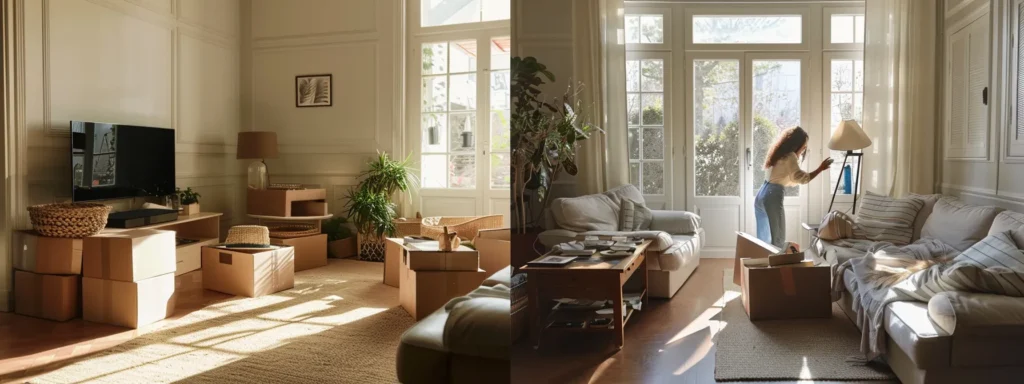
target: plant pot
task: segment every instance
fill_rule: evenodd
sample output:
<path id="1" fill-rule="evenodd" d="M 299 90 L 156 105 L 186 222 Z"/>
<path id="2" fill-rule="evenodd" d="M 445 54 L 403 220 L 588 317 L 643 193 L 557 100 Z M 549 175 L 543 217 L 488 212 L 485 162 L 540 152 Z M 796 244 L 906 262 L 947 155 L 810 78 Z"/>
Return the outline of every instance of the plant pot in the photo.
<path id="1" fill-rule="evenodd" d="M 200 211 L 200 207 L 199 203 L 194 203 L 192 204 L 184 205 L 182 206 L 181 215 L 191 215 L 198 214 Z"/>
<path id="2" fill-rule="evenodd" d="M 335 258 L 347 258 L 358 254 L 355 237 L 349 237 L 344 239 L 332 241 L 328 242 L 328 249 L 330 257 Z"/>
<path id="3" fill-rule="evenodd" d="M 364 261 L 384 262 L 385 244 L 384 237 L 360 234 L 358 237 L 358 259 Z"/>

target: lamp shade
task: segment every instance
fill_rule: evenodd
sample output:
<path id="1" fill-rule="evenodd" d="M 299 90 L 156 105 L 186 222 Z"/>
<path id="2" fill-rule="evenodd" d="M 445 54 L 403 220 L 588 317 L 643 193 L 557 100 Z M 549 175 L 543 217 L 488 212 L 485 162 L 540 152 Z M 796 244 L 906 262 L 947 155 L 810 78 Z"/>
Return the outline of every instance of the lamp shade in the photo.
<path id="1" fill-rule="evenodd" d="M 872 144 L 871 140 L 855 120 L 844 120 L 839 123 L 834 131 L 828 144 L 828 149 L 839 151 L 848 151 L 864 149 Z"/>
<path id="2" fill-rule="evenodd" d="M 278 158 L 278 148 L 276 132 L 260 131 L 246 131 L 244 132 L 239 132 L 237 137 L 238 145 L 237 154 L 236 159 L 257 159 Z"/>

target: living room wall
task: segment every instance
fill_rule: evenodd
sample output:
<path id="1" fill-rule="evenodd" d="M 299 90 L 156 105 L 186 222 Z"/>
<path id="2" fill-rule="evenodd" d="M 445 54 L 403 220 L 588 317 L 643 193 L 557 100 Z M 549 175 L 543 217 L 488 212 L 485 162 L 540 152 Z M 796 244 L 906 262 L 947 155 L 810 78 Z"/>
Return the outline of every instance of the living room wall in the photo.
<path id="1" fill-rule="evenodd" d="M 968 0 L 946 3 L 944 21 L 949 33 L 974 15 L 988 8 L 991 47 L 989 81 L 992 99 L 989 103 L 987 138 L 985 149 L 987 159 L 951 159 L 945 155 L 945 148 L 950 144 L 942 141 L 946 133 L 945 126 L 939 127 L 940 152 L 941 164 L 941 183 L 938 187 L 943 193 L 952 194 L 972 203 L 996 205 L 1024 213 L 1024 160 L 1008 156 L 1006 141 L 1012 128 L 1011 121 L 1008 117 L 1012 103 L 1009 98 L 1015 91 L 1012 86 L 1015 82 L 1007 80 L 1007 41 L 1005 28 L 1009 10 L 1003 1 Z"/>
<path id="2" fill-rule="evenodd" d="M 329 209 L 336 214 L 343 214 L 344 197 L 369 159 L 382 150 L 404 159 L 402 151 L 402 51 L 403 2 L 399 0 L 305 0 L 297 1 L 253 0 L 244 2 L 243 49 L 243 126 L 252 130 L 277 132 L 280 158 L 267 161 L 271 182 L 318 184 L 328 190 Z M 331 73 L 333 94 L 332 106 L 324 107 L 296 107 L 295 76 Z"/>
<path id="3" fill-rule="evenodd" d="M 26 207 L 30 205 L 71 200 L 69 148 L 69 120 L 98 121 L 171 128 L 176 130 L 176 185 L 190 187 L 202 194 L 202 210 L 223 212 L 222 230 L 244 220 L 244 165 L 235 158 L 235 138 L 240 128 L 240 0 L 16 0 L 15 7 L 24 21 L 18 31 L 24 39 L 23 65 L 15 75 L 24 83 L 24 124 L 14 128 L 17 140 L 12 140 L 17 164 L 12 218 L 14 228 L 29 228 Z M 10 257 L 0 257 L 0 309 L 9 309 L 7 301 L 11 288 Z M 130 201 L 112 201 L 116 209 L 129 209 Z"/>

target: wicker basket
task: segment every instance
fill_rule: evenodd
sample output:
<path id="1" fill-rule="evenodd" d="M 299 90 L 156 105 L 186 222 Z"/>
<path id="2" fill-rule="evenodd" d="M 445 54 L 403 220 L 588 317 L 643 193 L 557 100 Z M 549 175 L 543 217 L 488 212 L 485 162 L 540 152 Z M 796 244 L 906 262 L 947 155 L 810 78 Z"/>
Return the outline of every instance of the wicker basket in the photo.
<path id="1" fill-rule="evenodd" d="M 421 219 L 395 219 L 394 221 L 396 228 L 395 237 L 399 238 L 407 236 L 415 236 L 420 235 L 421 229 Z"/>
<path id="2" fill-rule="evenodd" d="M 287 238 L 295 238 L 315 235 L 321 232 L 315 226 L 310 224 L 300 224 L 290 223 L 288 224 L 268 224 L 267 226 L 269 230 L 270 237 L 282 239 Z"/>
<path id="3" fill-rule="evenodd" d="M 105 227 L 111 207 L 102 204 L 92 203 L 63 203 L 59 204 L 51 204 L 37 205 L 28 207 L 29 214 L 34 230 L 41 235 L 50 237 L 81 238 L 97 234 Z"/>
<path id="4" fill-rule="evenodd" d="M 483 229 L 503 228 L 503 215 L 489 215 L 491 216 L 446 217 L 442 216 L 436 217 L 428 217 L 423 219 L 420 229 L 420 235 L 435 238 L 445 232 L 443 227 L 448 227 L 449 232 L 455 232 L 462 240 L 470 240 L 474 239 L 479 231 Z"/>

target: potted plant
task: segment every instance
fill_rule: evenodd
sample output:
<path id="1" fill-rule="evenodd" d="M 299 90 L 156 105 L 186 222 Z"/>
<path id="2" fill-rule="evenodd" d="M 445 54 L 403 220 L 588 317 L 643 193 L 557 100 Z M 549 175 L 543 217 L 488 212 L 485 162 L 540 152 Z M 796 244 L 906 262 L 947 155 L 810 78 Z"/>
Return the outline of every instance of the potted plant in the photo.
<path id="1" fill-rule="evenodd" d="M 321 233 L 328 235 L 328 250 L 331 257 L 338 258 L 344 258 L 356 255 L 357 251 L 356 242 L 351 229 L 348 225 L 348 220 L 344 217 L 338 216 L 322 222 Z"/>
<path id="2" fill-rule="evenodd" d="M 202 196 L 189 187 L 184 190 L 176 188 L 175 192 L 181 205 L 181 214 L 186 215 L 192 215 L 200 212 L 199 198 Z"/>
<path id="3" fill-rule="evenodd" d="M 398 160 L 391 159 L 386 153 L 378 153 L 377 158 L 368 164 L 368 170 L 359 175 L 360 183 L 349 192 L 346 205 L 348 217 L 356 228 L 358 252 L 361 260 L 383 261 L 384 251 L 384 236 L 394 236 L 396 230 L 396 204 L 391 201 L 396 192 L 408 192 L 418 185 L 418 180 L 409 164 L 410 159 Z"/>
<path id="4" fill-rule="evenodd" d="M 602 130 L 584 118 L 584 109 L 576 96 L 581 88 L 571 86 L 564 95 L 549 102 L 542 99 L 540 86 L 555 79 L 553 74 L 533 57 L 512 57 L 511 64 L 512 82 L 510 92 L 514 108 L 510 124 L 510 131 L 512 150 L 511 163 L 513 228 L 518 233 L 524 233 L 538 225 L 530 220 L 541 216 L 529 212 L 533 205 L 528 199 L 538 202 L 542 210 L 545 205 L 549 188 L 562 171 L 575 176 L 578 170 L 575 158 L 579 145 L 596 131 Z"/>

